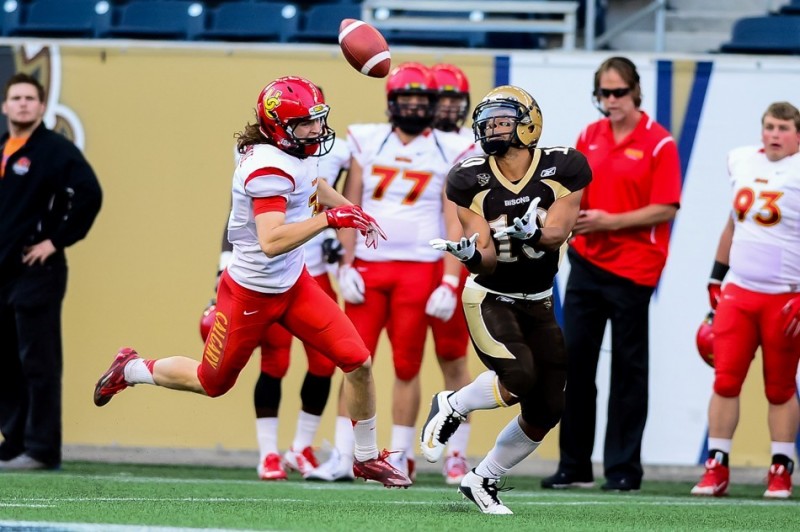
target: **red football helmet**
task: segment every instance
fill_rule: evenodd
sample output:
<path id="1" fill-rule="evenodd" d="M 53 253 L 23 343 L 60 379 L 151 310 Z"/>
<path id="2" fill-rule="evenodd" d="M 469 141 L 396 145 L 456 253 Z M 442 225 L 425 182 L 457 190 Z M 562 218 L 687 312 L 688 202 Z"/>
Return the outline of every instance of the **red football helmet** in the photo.
<path id="1" fill-rule="evenodd" d="M 326 155 L 330 150 L 336 133 L 327 125 L 327 119 L 330 109 L 325 103 L 323 94 L 314 84 L 303 78 L 295 76 L 287 76 L 275 80 L 262 89 L 257 99 L 256 110 L 261 132 L 280 149 L 295 156 L 301 157 Z M 320 135 L 312 138 L 298 138 L 294 133 L 294 128 L 300 121 L 320 120 L 322 128 Z"/>
<path id="2" fill-rule="evenodd" d="M 434 117 L 437 93 L 438 89 L 435 78 L 431 70 L 423 64 L 414 62 L 406 62 L 397 66 L 389 73 L 386 86 L 388 105 L 388 114 L 391 122 L 394 126 L 411 135 L 417 135 L 432 125 Z M 398 103 L 398 96 L 421 95 L 427 98 L 427 104 L 411 103 Z"/>
<path id="3" fill-rule="evenodd" d="M 203 312 L 200 322 L 199 327 L 201 338 L 204 343 L 214 325 L 216 310 L 215 300 L 212 300 L 207 308 Z"/>
<path id="4" fill-rule="evenodd" d="M 438 85 L 439 97 L 434 124 L 435 128 L 444 131 L 456 131 L 463 125 L 470 107 L 469 82 L 463 71 L 454 65 L 442 63 L 433 66 L 431 69 Z M 446 105 L 441 99 L 446 96 L 449 100 Z"/>
<path id="5" fill-rule="evenodd" d="M 712 328 L 715 312 L 710 310 L 698 329 L 696 336 L 696 341 L 698 352 L 705 363 L 714 368 L 714 334 Z"/>

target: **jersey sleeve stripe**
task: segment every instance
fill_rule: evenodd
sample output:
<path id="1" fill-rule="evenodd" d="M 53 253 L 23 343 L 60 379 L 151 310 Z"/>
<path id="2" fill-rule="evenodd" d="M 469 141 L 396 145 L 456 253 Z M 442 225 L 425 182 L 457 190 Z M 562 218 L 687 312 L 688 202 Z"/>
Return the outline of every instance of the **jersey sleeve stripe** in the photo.
<path id="1" fill-rule="evenodd" d="M 253 202 L 254 216 L 268 212 L 286 212 L 287 198 L 280 196 L 273 196 L 275 197 L 254 198 Z"/>
<path id="2" fill-rule="evenodd" d="M 664 138 L 655 146 L 655 147 L 653 151 L 653 157 L 656 157 L 663 146 L 667 144 L 669 142 L 674 142 L 674 141 L 673 137 L 669 136 Z"/>
<path id="3" fill-rule="evenodd" d="M 296 188 L 295 182 L 293 177 L 284 171 L 278 168 L 274 167 L 264 167 L 256 170 L 249 174 L 245 181 L 244 186 L 246 187 L 249 182 L 253 179 L 264 176 L 276 176 L 283 177 L 289 180 L 292 184 L 293 189 Z"/>

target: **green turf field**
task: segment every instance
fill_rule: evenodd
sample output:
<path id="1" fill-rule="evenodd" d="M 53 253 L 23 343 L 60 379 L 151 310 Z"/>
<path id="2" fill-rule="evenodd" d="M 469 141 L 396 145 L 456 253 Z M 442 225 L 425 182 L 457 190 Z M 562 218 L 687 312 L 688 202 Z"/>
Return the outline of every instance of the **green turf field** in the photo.
<path id="1" fill-rule="evenodd" d="M 388 489 L 361 481 L 335 484 L 305 482 L 293 475 L 288 482 L 271 483 L 255 480 L 254 470 L 186 467 L 126 465 L 68 462 L 60 472 L 0 473 L 0 529 L 12 522 L 56 522 L 54 530 L 66 523 L 94 523 L 102 525 L 85 529 L 104 530 L 102 524 L 263 530 L 366 531 L 446 531 L 486 530 L 502 520 L 502 531 L 563 530 L 762 530 L 767 531 L 800 530 L 800 501 L 769 501 L 762 499 L 763 486 L 733 485 L 729 496 L 721 499 L 689 497 L 690 483 L 646 481 L 641 492 L 633 494 L 605 493 L 599 490 L 549 491 L 538 488 L 538 479 L 510 476 L 506 484 L 515 488 L 500 495 L 506 505 L 516 513 L 512 516 L 484 516 L 437 475 L 424 475 L 408 490 Z"/>

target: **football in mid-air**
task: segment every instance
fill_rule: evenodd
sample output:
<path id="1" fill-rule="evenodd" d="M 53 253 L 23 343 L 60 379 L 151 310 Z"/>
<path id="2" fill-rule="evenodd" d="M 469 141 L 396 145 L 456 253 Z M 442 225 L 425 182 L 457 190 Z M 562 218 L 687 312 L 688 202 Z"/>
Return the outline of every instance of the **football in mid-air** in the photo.
<path id="1" fill-rule="evenodd" d="M 338 38 L 341 49 L 348 63 L 361 73 L 370 77 L 383 78 L 389 73 L 391 66 L 391 58 L 388 45 L 382 34 L 372 26 L 360 20 L 354 19 L 343 19 L 340 25 Z"/>

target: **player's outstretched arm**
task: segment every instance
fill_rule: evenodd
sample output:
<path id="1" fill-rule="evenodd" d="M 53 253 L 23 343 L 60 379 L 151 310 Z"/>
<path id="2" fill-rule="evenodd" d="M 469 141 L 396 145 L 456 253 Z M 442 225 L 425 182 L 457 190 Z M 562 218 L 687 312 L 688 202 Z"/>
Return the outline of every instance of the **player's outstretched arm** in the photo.
<path id="1" fill-rule="evenodd" d="M 552 204 L 548 210 L 546 219 L 541 231 L 541 238 L 535 247 L 538 249 L 551 251 L 558 250 L 569 237 L 578 218 L 580 211 L 580 203 L 583 191 L 581 189 L 559 198 Z"/>

